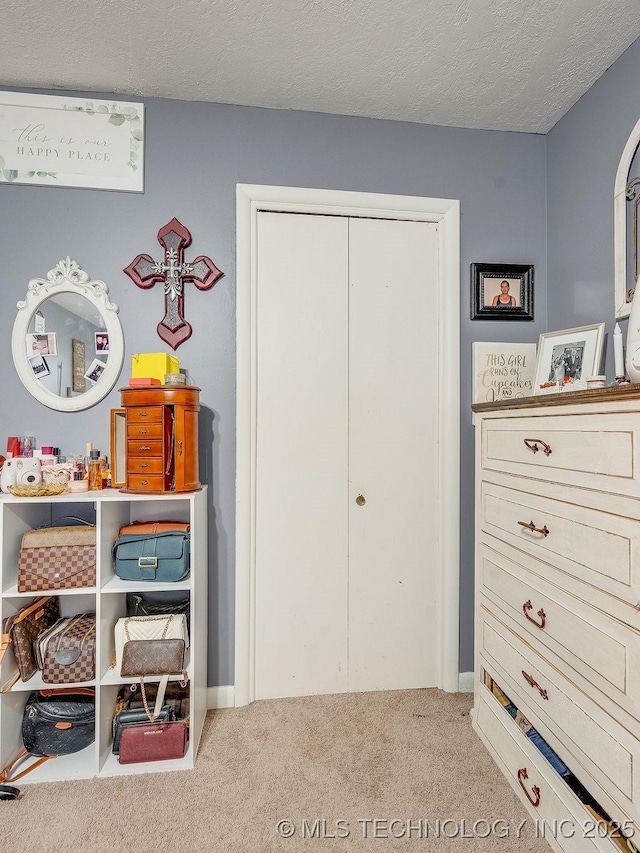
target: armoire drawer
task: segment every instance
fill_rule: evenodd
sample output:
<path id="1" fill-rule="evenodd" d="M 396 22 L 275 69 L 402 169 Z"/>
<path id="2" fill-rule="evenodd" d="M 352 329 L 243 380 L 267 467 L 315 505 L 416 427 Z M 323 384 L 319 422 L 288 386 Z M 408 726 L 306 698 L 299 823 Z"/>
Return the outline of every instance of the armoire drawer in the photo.
<path id="1" fill-rule="evenodd" d="M 128 458 L 135 457 L 163 457 L 163 442 L 159 440 L 136 439 L 138 440 L 127 440 L 127 454 Z"/>
<path id="2" fill-rule="evenodd" d="M 131 457 L 128 461 L 128 470 L 129 474 L 163 474 L 163 459 L 160 457 Z"/>
<path id="3" fill-rule="evenodd" d="M 151 492 L 161 492 L 165 490 L 165 478 L 161 475 L 127 474 L 127 489 L 134 491 Z"/>
<path id="4" fill-rule="evenodd" d="M 583 691 L 593 692 L 594 701 L 609 710 L 612 701 L 623 708 L 636 720 L 640 719 L 640 679 L 636 677 L 640 670 L 640 635 L 617 620 L 573 597 L 560 588 L 532 574 L 513 560 L 482 543 L 479 551 L 481 592 L 491 603 L 491 609 L 557 668 L 572 672 L 572 677 Z"/>
<path id="5" fill-rule="evenodd" d="M 479 654 L 482 664 L 497 680 L 506 693 L 585 786 L 614 817 L 622 811 L 626 819 L 640 823 L 640 742 L 614 718 L 608 714 L 532 648 L 490 613 L 491 604 L 485 600 L 478 612 L 480 623 L 477 637 L 480 645 Z"/>
<path id="6" fill-rule="evenodd" d="M 126 416 L 128 425 L 136 423 L 140 423 L 161 422 L 163 418 L 164 406 L 144 406 L 142 407 L 128 406 Z"/>
<path id="7" fill-rule="evenodd" d="M 483 685 L 476 690 L 473 718 L 473 727 L 534 820 L 535 831 L 540 834 L 543 820 L 547 827 L 560 826 L 567 828 L 560 838 L 554 839 L 550 831 L 548 838 L 554 849 L 572 853 L 586 853 L 598 850 L 612 853 L 619 848 L 608 838 L 589 837 L 593 819 L 575 795 L 555 772 L 542 755 L 520 730 L 513 720 Z"/>
<path id="8" fill-rule="evenodd" d="M 481 467 L 487 471 L 496 471 L 610 492 L 632 495 L 640 493 L 640 475 L 638 468 L 640 445 L 639 425 L 637 415 L 622 412 L 609 414 L 553 415 L 499 418 L 487 418 L 482 421 L 481 452 Z"/>
<path id="9" fill-rule="evenodd" d="M 638 520 L 602 510 L 581 506 L 579 491 L 574 489 L 576 503 L 550 498 L 483 481 L 478 498 L 480 502 L 479 518 L 482 531 L 543 562 L 566 574 L 619 599 L 634 608 L 640 600 L 640 538 L 638 534 Z M 514 485 L 521 484 L 514 478 Z"/>
<path id="10" fill-rule="evenodd" d="M 127 437 L 130 439 L 158 439 L 162 440 L 165 428 L 163 422 L 153 422 L 149 423 L 138 421 L 127 424 Z"/>

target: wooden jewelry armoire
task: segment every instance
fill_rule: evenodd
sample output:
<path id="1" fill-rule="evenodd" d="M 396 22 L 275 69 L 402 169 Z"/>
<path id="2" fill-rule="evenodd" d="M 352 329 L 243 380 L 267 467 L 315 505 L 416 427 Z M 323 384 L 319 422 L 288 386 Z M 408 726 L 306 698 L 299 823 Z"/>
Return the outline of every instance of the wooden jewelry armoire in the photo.
<path id="1" fill-rule="evenodd" d="M 198 450 L 198 438 L 199 388 L 181 385 L 121 389 L 121 397 L 126 419 L 125 483 L 122 492 L 143 493 L 188 492 L 200 489 Z"/>

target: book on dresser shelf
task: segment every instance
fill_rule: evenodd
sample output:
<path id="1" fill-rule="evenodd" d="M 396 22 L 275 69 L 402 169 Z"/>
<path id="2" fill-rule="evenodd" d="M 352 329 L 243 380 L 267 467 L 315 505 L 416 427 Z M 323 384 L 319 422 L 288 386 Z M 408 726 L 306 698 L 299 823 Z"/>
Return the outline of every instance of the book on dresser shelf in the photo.
<path id="1" fill-rule="evenodd" d="M 74 690 L 80 687 L 95 691 L 94 739 L 80 751 L 43 762 L 22 779 L 21 783 L 191 769 L 194 765 L 206 714 L 207 640 L 207 486 L 196 491 L 170 494 L 128 494 L 112 489 L 78 495 L 68 494 L 52 497 L 19 498 L 3 494 L 0 498 L 0 549 L 4 556 L 0 568 L 0 608 L 3 627 L 19 611 L 48 594 L 46 590 L 19 593 L 17 583 L 18 557 L 23 534 L 53 523 L 62 516 L 75 513 L 96 523 L 96 583 L 89 587 L 72 587 L 54 590 L 60 618 L 75 626 L 81 614 L 95 614 L 96 634 L 95 638 L 94 677 L 77 684 L 67 679 L 58 684 L 55 670 L 50 671 L 45 682 L 41 669 L 24 681 L 20 677 L 11 647 L 0 660 L 0 682 L 6 690 L 0 694 L 0 769 L 10 763 L 21 744 L 21 722 L 29 697 L 40 691 Z M 132 607 L 139 608 L 138 620 L 162 619 L 174 600 L 179 613 L 188 615 L 188 649 L 184 658 L 184 670 L 168 677 L 167 701 L 178 695 L 171 685 L 180 683 L 180 705 L 188 738 L 185 754 L 178 758 L 121 763 L 113 748 L 113 720 L 118 702 L 139 689 L 139 677 L 123 677 L 112 665 L 117 621 L 131 615 Z M 112 549 L 121 527 L 137 522 L 156 522 L 165 520 L 190 526 L 190 572 L 179 581 L 125 580 L 115 573 Z M 66 660 L 71 654 L 71 630 L 52 649 Z M 152 702 L 156 697 L 156 687 L 163 684 L 163 676 L 150 674 L 144 678 Z"/>
<path id="2" fill-rule="evenodd" d="M 640 385 L 473 405 L 476 448 L 475 640 L 476 664 L 473 727 L 534 820 L 564 821 L 581 831 L 592 826 L 595 834 L 582 833 L 581 849 L 635 852 L 640 834 L 640 650 L 636 635 L 640 627 L 640 552 L 637 528 L 640 516 Z M 548 837 L 554 851 L 575 850 L 575 839 Z"/>

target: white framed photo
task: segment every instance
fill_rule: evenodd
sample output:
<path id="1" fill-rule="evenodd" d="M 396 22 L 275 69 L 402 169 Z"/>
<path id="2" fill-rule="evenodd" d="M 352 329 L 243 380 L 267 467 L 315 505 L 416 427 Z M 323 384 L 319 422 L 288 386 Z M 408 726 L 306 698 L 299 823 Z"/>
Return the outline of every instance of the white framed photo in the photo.
<path id="1" fill-rule="evenodd" d="M 95 344 L 95 351 L 96 355 L 101 354 L 108 354 L 109 350 L 109 336 L 107 332 L 94 332 Z"/>
<path id="2" fill-rule="evenodd" d="M 34 375 L 38 380 L 50 375 L 50 370 L 44 358 L 40 355 L 36 355 L 28 358 L 28 360 Z"/>
<path id="3" fill-rule="evenodd" d="M 84 378 L 95 384 L 100 378 L 106 368 L 106 363 L 95 357 L 84 375 Z"/>
<path id="4" fill-rule="evenodd" d="M 27 357 L 38 356 L 48 356 L 57 355 L 56 333 L 45 333 L 39 334 L 29 333 L 26 338 Z"/>
<path id="5" fill-rule="evenodd" d="M 574 383 L 580 383 L 579 387 L 584 387 L 584 382 L 592 376 L 601 374 L 605 323 L 600 323 L 587 326 L 542 334 L 539 339 L 534 386 L 534 394 L 548 393 L 549 389 L 555 391 L 570 390 Z"/>

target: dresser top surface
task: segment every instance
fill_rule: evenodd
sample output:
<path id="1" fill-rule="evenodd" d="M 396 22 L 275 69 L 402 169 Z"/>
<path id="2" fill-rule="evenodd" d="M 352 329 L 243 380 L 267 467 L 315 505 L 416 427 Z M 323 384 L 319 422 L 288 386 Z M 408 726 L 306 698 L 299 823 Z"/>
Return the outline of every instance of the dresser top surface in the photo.
<path id="1" fill-rule="evenodd" d="M 640 399 L 640 384 L 628 384 L 597 389 L 537 395 L 510 400 L 505 399 L 492 402 L 474 403 L 471 407 L 473 412 L 478 413 L 506 411 L 520 409 L 546 408 L 579 404 L 631 401 Z"/>

